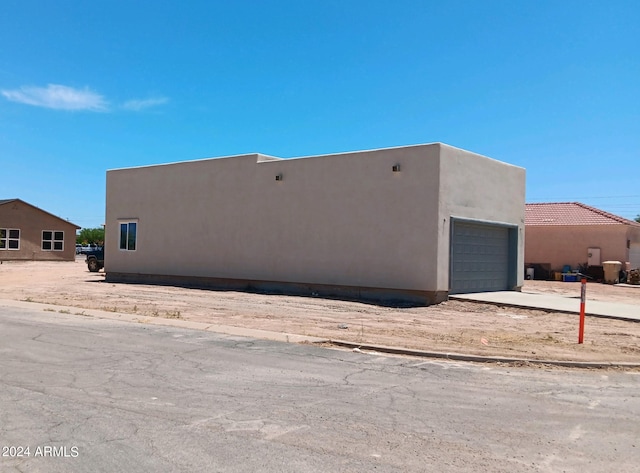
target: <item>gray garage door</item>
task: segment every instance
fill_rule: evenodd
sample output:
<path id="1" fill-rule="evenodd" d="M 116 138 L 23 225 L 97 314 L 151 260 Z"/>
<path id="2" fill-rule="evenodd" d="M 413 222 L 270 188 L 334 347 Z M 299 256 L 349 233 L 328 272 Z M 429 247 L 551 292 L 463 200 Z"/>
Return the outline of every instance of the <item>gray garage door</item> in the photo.
<path id="1" fill-rule="evenodd" d="M 451 239 L 450 294 L 463 293 L 509 290 L 509 265 L 510 261 L 509 228 L 504 226 L 454 221 Z"/>

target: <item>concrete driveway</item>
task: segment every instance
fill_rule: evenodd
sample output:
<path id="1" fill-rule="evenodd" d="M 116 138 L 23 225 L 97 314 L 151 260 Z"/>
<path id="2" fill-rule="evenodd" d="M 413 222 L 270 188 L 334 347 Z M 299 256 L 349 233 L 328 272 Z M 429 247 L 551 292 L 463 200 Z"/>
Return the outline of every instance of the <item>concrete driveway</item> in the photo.
<path id="1" fill-rule="evenodd" d="M 580 313 L 580 296 L 568 296 L 552 294 L 533 293 L 512 291 L 498 291 L 494 292 L 463 294 L 449 296 L 455 300 L 466 300 L 506 305 L 517 307 L 544 309 L 559 312 Z M 634 321 L 640 321 L 640 306 L 618 302 L 591 300 L 587 299 L 585 303 L 585 311 L 586 315 L 603 317 Z"/>

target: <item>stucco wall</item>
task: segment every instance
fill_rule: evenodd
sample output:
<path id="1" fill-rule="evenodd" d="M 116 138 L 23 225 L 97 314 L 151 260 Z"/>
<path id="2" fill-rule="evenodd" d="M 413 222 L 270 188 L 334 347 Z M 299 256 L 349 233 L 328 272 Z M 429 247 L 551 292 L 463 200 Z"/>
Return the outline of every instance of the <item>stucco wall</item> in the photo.
<path id="1" fill-rule="evenodd" d="M 610 260 L 625 262 L 629 261 L 629 252 L 627 245 L 627 238 L 638 238 L 637 231 L 631 230 L 625 225 L 614 225 L 568 226 L 527 226 L 525 238 L 525 255 L 526 263 L 551 263 L 551 270 L 561 270 L 565 264 L 575 268 L 587 262 L 588 254 L 588 248 L 601 248 L 601 262 Z"/>
<path id="2" fill-rule="evenodd" d="M 263 160 L 257 155 L 188 162 L 143 168 L 108 171 L 107 178 L 106 272 L 128 272 L 339 285 L 427 290 L 435 286 L 438 191 L 438 145 L 427 145 L 367 152 L 283 160 Z M 134 252 L 118 251 L 118 219 L 138 218 L 138 249 Z M 391 172 L 394 164 L 400 164 L 401 172 Z M 275 176 L 280 174 L 283 180 L 276 181 Z"/>
<path id="3" fill-rule="evenodd" d="M 439 227 L 438 254 L 438 289 L 449 289 L 449 236 L 452 217 L 515 226 L 518 233 L 517 261 L 513 262 L 515 274 L 515 286 L 520 287 L 523 282 L 524 248 L 525 182 L 526 172 L 524 168 L 511 165 L 467 151 L 442 144 L 440 179 L 440 195 L 438 223 Z"/>
<path id="4" fill-rule="evenodd" d="M 0 205 L 0 228 L 11 228 L 20 230 L 20 250 L 0 250 L 0 260 L 52 260 L 73 261 L 75 257 L 76 226 L 28 204 L 18 200 Z M 42 251 L 42 230 L 64 231 L 64 251 Z"/>
<path id="5" fill-rule="evenodd" d="M 437 292 L 448 290 L 449 220 L 452 215 L 520 225 L 524 218 L 524 170 L 471 153 L 438 144 L 396 148 L 283 160 L 259 155 L 248 155 L 108 171 L 105 271 L 109 274 L 131 273 L 267 281 Z M 135 252 L 118 250 L 118 223 L 124 220 L 138 220 L 138 246 Z M 393 165 L 400 165 L 400 172 L 392 172 Z"/>

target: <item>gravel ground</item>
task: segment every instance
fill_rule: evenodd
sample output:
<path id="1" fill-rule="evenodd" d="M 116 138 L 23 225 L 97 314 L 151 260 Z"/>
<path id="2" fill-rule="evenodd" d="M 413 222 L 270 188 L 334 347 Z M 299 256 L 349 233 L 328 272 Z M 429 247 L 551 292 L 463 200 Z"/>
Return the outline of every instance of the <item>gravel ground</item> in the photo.
<path id="1" fill-rule="evenodd" d="M 103 273 L 89 273 L 81 257 L 74 262 L 4 262 L 0 267 L 0 299 L 28 301 L 152 317 L 176 318 L 186 320 L 315 336 L 324 338 L 442 352 L 540 359 L 605 362 L 640 362 L 640 323 L 592 317 L 587 317 L 584 344 L 578 345 L 578 315 L 567 314 L 463 301 L 449 301 L 429 307 L 391 308 L 356 302 L 305 297 L 191 289 L 162 286 L 105 283 Z M 591 283 L 587 287 L 587 300 L 615 301 L 640 306 L 640 287 L 625 287 Z M 580 283 L 526 281 L 523 291 L 550 293 L 580 297 Z"/>

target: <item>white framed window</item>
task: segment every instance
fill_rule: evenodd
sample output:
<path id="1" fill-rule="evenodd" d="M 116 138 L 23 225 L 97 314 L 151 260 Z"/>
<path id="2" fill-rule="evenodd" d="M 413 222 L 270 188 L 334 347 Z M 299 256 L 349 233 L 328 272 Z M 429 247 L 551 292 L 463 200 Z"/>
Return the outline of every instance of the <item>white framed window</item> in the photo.
<path id="1" fill-rule="evenodd" d="M 16 229 L 0 228 L 0 250 L 20 250 L 20 229 Z"/>
<path id="2" fill-rule="evenodd" d="M 42 251 L 64 251 L 64 231 L 59 231 L 43 230 L 42 235 Z"/>
<path id="3" fill-rule="evenodd" d="M 120 229 L 119 246 L 120 250 L 129 251 L 135 251 L 137 247 L 137 221 L 122 221 L 119 223 Z"/>

